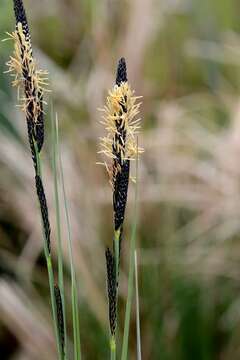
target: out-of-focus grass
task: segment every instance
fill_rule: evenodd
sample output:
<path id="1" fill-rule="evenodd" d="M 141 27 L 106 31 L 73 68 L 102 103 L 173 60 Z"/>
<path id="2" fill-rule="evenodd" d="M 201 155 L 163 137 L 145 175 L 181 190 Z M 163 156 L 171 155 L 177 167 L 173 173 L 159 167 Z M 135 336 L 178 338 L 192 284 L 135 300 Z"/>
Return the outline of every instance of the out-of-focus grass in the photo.
<path id="1" fill-rule="evenodd" d="M 138 95 L 143 95 L 143 131 L 140 137 L 140 145 L 146 149 L 140 160 L 139 284 L 143 359 L 180 360 L 239 359 L 240 296 L 239 277 L 240 246 L 239 193 L 240 109 L 239 104 L 240 76 L 240 11 L 238 0 L 189 1 L 185 0 L 159 1 L 152 0 L 114 1 L 37 1 L 25 0 L 33 36 L 35 49 L 42 66 L 50 71 L 52 92 L 50 96 L 59 115 L 60 131 L 62 142 L 63 162 L 72 228 L 73 243 L 79 291 L 82 350 L 86 359 L 106 359 L 108 346 L 107 337 L 104 246 L 111 238 L 111 229 L 107 220 L 111 215 L 111 194 L 103 168 L 96 166 L 98 139 L 101 134 L 99 107 L 103 105 L 106 92 L 112 83 L 115 64 L 118 57 L 125 56 L 129 65 L 129 77 Z M 33 187 L 32 172 L 25 132 L 25 122 L 15 107 L 16 94 L 10 88 L 4 65 L 11 51 L 12 42 L 2 42 L 1 46 L 0 69 L 0 346 L 3 359 L 43 359 L 38 346 L 45 350 L 44 359 L 54 359 L 46 271 L 40 253 L 42 249 L 41 232 Z M 43 157 L 51 219 L 54 223 L 53 175 L 51 169 L 51 136 L 49 131 Z M 0 6 L 0 24 L 1 38 L 14 27 L 13 13 L 10 1 L 2 0 Z M 127 267 L 134 188 L 130 187 L 126 234 L 123 251 L 123 266 Z M 130 336 L 130 353 L 133 359 L 136 351 L 135 320 L 133 312 Z M 120 297 L 126 297 L 127 285 L 126 273 L 122 275 Z M 65 277 L 66 301 L 70 305 L 70 274 Z M 66 240 L 64 242 L 65 270 L 69 269 Z M 67 326 L 71 332 L 71 313 L 67 311 Z M 56 244 L 53 240 L 53 248 L 56 254 Z M 121 307 L 122 323 L 124 311 Z"/>

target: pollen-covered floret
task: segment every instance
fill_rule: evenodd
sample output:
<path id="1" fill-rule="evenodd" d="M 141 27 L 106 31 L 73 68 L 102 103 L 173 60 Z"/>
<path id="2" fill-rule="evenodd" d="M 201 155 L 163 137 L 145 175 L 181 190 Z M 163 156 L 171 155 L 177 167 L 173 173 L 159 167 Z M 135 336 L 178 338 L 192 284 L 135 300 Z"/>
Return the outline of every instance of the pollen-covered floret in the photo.
<path id="1" fill-rule="evenodd" d="M 20 106 L 27 116 L 35 122 L 37 122 L 43 110 L 43 94 L 46 89 L 47 84 L 47 72 L 38 69 L 35 59 L 33 57 L 30 36 L 26 35 L 26 31 L 23 29 L 23 25 L 19 22 L 16 26 L 16 30 L 10 34 L 8 32 L 9 39 L 14 40 L 14 50 L 13 55 L 7 63 L 8 71 L 14 79 L 13 78 L 12 85 L 13 87 L 17 87 L 18 91 L 18 98 L 20 102 Z"/>
<path id="2" fill-rule="evenodd" d="M 115 159 L 114 164 L 118 167 L 113 170 L 106 160 L 106 165 L 111 177 L 112 176 L 116 176 L 116 172 L 121 171 L 121 167 L 125 160 L 131 160 L 136 158 L 137 152 L 142 152 L 142 149 L 137 148 L 136 135 L 140 126 L 140 119 L 136 118 L 139 113 L 140 104 L 138 101 L 139 97 L 134 96 L 134 91 L 132 91 L 128 83 L 122 81 L 120 85 L 115 85 L 108 95 L 107 99 L 107 103 L 103 110 L 103 119 L 101 122 L 104 126 L 107 132 L 106 137 L 102 138 L 100 143 L 101 147 L 100 153 L 102 153 L 106 155 L 108 159 Z"/>

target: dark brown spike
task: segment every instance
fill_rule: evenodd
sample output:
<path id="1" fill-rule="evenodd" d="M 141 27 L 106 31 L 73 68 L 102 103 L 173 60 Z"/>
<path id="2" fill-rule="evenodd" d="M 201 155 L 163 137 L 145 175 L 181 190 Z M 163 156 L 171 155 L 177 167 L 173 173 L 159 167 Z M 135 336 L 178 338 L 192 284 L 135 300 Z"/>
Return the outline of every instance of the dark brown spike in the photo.
<path id="1" fill-rule="evenodd" d="M 13 0 L 14 5 L 14 9 L 16 21 L 16 23 L 20 22 L 21 23 L 24 25 L 24 24 L 28 24 L 27 23 L 26 13 L 24 8 L 23 1 L 21 0 Z"/>
<path id="2" fill-rule="evenodd" d="M 33 88 L 33 80 L 29 70 L 29 66 L 24 57 L 24 50 L 25 52 L 24 44 L 21 43 L 21 38 L 19 35 L 19 40 L 22 46 L 21 55 L 23 63 L 22 66 L 22 72 L 24 79 L 24 86 L 25 94 L 27 99 L 33 99 L 28 103 L 27 110 L 27 120 L 33 121 L 34 125 L 32 134 L 37 144 L 38 150 L 40 152 L 42 148 L 44 141 L 44 124 L 43 101 L 43 94 L 41 90 Z M 26 14 L 22 0 L 14 0 L 14 9 L 16 20 L 16 24 L 21 23 L 26 40 L 30 42 L 30 33 L 28 24 Z M 40 109 L 37 119 L 34 118 L 34 104 L 37 104 Z"/>
<path id="3" fill-rule="evenodd" d="M 116 79 L 116 83 L 119 87 L 120 86 L 122 82 L 126 82 L 128 81 L 127 76 L 127 70 L 125 58 L 122 57 L 119 61 L 117 71 Z"/>
<path id="4" fill-rule="evenodd" d="M 39 175 L 36 175 L 35 178 L 36 188 L 39 201 L 43 224 L 44 229 L 45 237 L 46 242 L 49 255 L 51 252 L 51 243 L 50 236 L 51 232 L 50 227 L 47 202 L 43 185 L 41 178 Z"/>
<path id="5" fill-rule="evenodd" d="M 24 33 L 27 39 L 31 38 L 30 37 L 29 27 L 28 24 L 26 14 L 22 0 L 13 0 L 15 17 L 16 21 L 16 24 L 21 23 L 23 28 Z"/>
<path id="6" fill-rule="evenodd" d="M 130 160 L 122 160 L 125 155 L 126 141 L 126 130 L 123 124 L 122 113 L 127 113 L 127 100 L 124 96 L 121 100 L 119 104 L 121 107 L 118 120 L 116 120 L 116 131 L 115 136 L 112 147 L 112 151 L 114 156 L 113 165 L 113 196 L 114 218 L 115 230 L 121 229 L 119 228 L 123 226 L 124 217 L 127 200 L 128 186 L 129 182 L 129 178 Z M 121 58 L 118 64 L 116 80 L 116 84 L 120 86 L 122 82 L 127 82 L 127 75 L 126 62 L 124 58 Z"/>
<path id="7" fill-rule="evenodd" d="M 62 351 L 63 355 L 65 351 L 65 335 L 64 324 L 63 307 L 62 298 L 60 290 L 57 284 L 54 287 L 55 303 L 56 301 L 57 317 L 58 329 L 61 346 Z"/>
<path id="8" fill-rule="evenodd" d="M 108 292 L 109 314 L 109 320 L 111 335 L 114 336 L 116 331 L 117 306 L 117 293 L 116 274 L 115 259 L 109 248 L 107 248 L 105 252 L 107 269 L 107 284 Z"/>
<path id="9" fill-rule="evenodd" d="M 115 229 L 116 231 L 120 229 L 123 225 L 127 200 L 128 191 L 129 179 L 130 161 L 128 160 L 124 160 L 123 164 L 120 165 L 121 170 L 120 171 L 118 170 L 115 176 L 113 186 L 113 199 L 114 217 L 114 221 Z M 118 160 L 114 160 L 115 163 Z M 116 167 L 117 165 L 118 164 L 113 165 Z"/>

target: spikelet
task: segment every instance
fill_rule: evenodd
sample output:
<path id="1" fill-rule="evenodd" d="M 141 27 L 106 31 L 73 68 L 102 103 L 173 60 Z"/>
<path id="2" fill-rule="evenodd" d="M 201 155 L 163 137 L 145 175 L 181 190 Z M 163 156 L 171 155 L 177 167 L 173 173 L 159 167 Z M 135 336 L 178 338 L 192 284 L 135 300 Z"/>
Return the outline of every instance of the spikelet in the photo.
<path id="1" fill-rule="evenodd" d="M 42 219 L 44 231 L 45 239 L 47 247 L 48 252 L 49 256 L 51 252 L 51 239 L 50 241 L 51 230 L 49 221 L 48 208 L 47 202 L 43 185 L 41 177 L 39 175 L 35 175 L 35 183 L 37 194 L 39 200 L 40 208 Z"/>
<path id="2" fill-rule="evenodd" d="M 119 161 L 119 165 L 123 164 L 124 160 L 131 160 L 137 157 L 137 151 L 142 152 L 141 148 L 137 150 L 136 135 L 140 126 L 140 119 L 135 120 L 139 112 L 140 103 L 136 103 L 140 97 L 134 96 L 134 91 L 132 91 L 128 82 L 121 82 L 120 85 L 115 85 L 112 90 L 110 90 L 107 99 L 107 103 L 103 110 L 103 121 L 101 121 L 107 131 L 107 135 L 103 138 L 101 138 L 100 145 L 102 149 L 98 152 L 104 154 L 111 159 L 116 159 Z"/>
<path id="3" fill-rule="evenodd" d="M 44 126 L 43 99 L 44 87 L 46 84 L 46 73 L 37 69 L 36 63 L 32 53 L 31 39 L 27 19 L 22 0 L 13 0 L 16 23 L 16 29 L 12 34 L 8 34 L 10 39 L 14 40 L 14 52 L 7 64 L 9 69 L 8 72 L 14 77 L 12 84 L 13 86 L 18 88 L 18 90 L 21 106 L 25 113 L 26 117 L 28 136 L 32 157 L 35 173 L 35 185 L 40 207 L 45 236 L 46 246 L 49 256 L 51 251 L 51 245 L 50 236 L 51 232 L 48 211 L 48 207 L 43 184 L 39 171 L 37 162 L 37 158 L 42 148 L 44 140 Z"/>
<path id="4" fill-rule="evenodd" d="M 110 182 L 113 189 L 113 198 L 114 216 L 115 230 L 117 230 L 123 225 L 127 196 L 129 179 L 130 161 L 136 159 L 137 153 L 141 153 L 143 150 L 138 148 L 136 139 L 136 135 L 140 127 L 140 119 L 136 118 L 139 113 L 140 104 L 137 100 L 141 97 L 136 97 L 128 82 L 127 77 L 126 63 L 124 58 L 121 58 L 118 65 L 116 80 L 116 85 L 109 92 L 107 99 L 107 103 L 103 110 L 103 119 L 101 122 L 105 128 L 107 133 L 105 137 L 100 139 L 101 150 L 98 152 L 106 155 L 105 165 L 110 177 Z"/>
<path id="5" fill-rule="evenodd" d="M 41 150 L 44 140 L 44 131 L 43 96 L 47 86 L 47 72 L 38 69 L 37 66 L 36 61 L 33 57 L 30 34 L 26 16 L 22 1 L 20 0 L 14 0 L 14 6 L 16 21 L 16 30 L 7 36 L 14 41 L 14 52 L 7 63 L 8 71 L 11 75 L 13 77 L 12 86 L 18 88 L 18 97 L 21 109 L 25 112 L 27 121 L 31 121 L 34 125 L 32 134 L 37 144 L 39 152 Z"/>
<path id="6" fill-rule="evenodd" d="M 110 331 L 112 336 L 114 337 L 115 335 L 116 330 L 117 310 L 117 292 L 115 262 L 115 258 L 112 254 L 110 249 L 108 247 L 105 252 L 106 261 L 107 269 L 107 279 L 108 299 L 109 303 L 108 309 L 109 307 L 109 317 Z"/>

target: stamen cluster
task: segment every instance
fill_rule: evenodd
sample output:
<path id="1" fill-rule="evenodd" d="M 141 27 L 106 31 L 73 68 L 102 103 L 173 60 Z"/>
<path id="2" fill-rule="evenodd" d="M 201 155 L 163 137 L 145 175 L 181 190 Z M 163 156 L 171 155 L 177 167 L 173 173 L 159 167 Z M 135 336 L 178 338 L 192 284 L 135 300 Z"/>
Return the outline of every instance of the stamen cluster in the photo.
<path id="1" fill-rule="evenodd" d="M 103 118 L 102 122 L 108 134 L 100 140 L 101 151 L 107 158 L 105 165 L 109 174 L 110 180 L 113 190 L 113 198 L 114 216 L 115 230 L 121 230 L 123 224 L 127 197 L 130 166 L 130 161 L 135 159 L 138 153 L 143 151 L 137 147 L 136 135 L 140 126 L 140 119 L 136 118 L 139 113 L 140 103 L 136 101 L 141 97 L 136 97 L 128 82 L 125 59 L 121 58 L 119 62 L 117 72 L 116 83 L 113 88 L 109 92 L 106 105 L 103 110 Z M 109 163 L 108 159 L 111 159 L 111 163 Z"/>
<path id="2" fill-rule="evenodd" d="M 21 109 L 25 112 L 27 120 L 32 122 L 33 130 L 33 135 L 37 143 L 39 151 L 41 150 L 44 139 L 44 132 L 43 107 L 44 103 L 43 98 L 44 91 L 46 91 L 47 81 L 47 72 L 38 69 L 35 59 L 33 57 L 31 42 L 28 26 L 26 22 L 17 22 L 16 29 L 13 33 L 9 34 L 9 38 L 14 41 L 14 49 L 13 54 L 7 63 L 8 71 L 14 78 L 11 85 L 18 88 L 18 97 Z"/>
<path id="3" fill-rule="evenodd" d="M 116 344 L 117 309 L 119 270 L 124 219 L 127 200 L 130 168 L 130 162 L 135 159 L 142 149 L 139 149 L 136 139 L 136 135 L 140 126 L 140 119 L 136 117 L 139 113 L 140 104 L 138 101 L 139 97 L 136 97 L 127 80 L 127 72 L 125 59 L 123 57 L 119 62 L 117 70 L 116 82 L 112 90 L 109 91 L 106 104 L 103 110 L 103 118 L 102 122 L 108 134 L 100 140 L 101 149 L 99 152 L 105 154 L 107 159 L 105 165 L 109 175 L 113 191 L 114 238 L 112 251 L 108 246 L 105 253 L 106 257 L 107 271 L 108 298 L 109 304 L 109 321 L 111 336 L 111 341 Z"/>
<path id="4" fill-rule="evenodd" d="M 103 110 L 103 119 L 101 122 L 104 126 L 108 134 L 103 138 L 101 138 L 100 144 L 102 149 L 99 153 L 103 153 L 110 159 L 116 160 L 115 165 L 110 169 L 107 162 L 106 165 L 109 172 L 112 185 L 116 176 L 117 172 L 121 171 L 121 168 L 125 160 L 131 160 L 136 158 L 137 153 L 142 150 L 137 149 L 136 136 L 137 132 L 140 127 L 140 119 L 135 119 L 139 112 L 140 103 L 136 103 L 140 97 L 134 96 L 134 91 L 132 91 L 127 81 L 114 86 L 107 98 L 107 103 Z"/>

